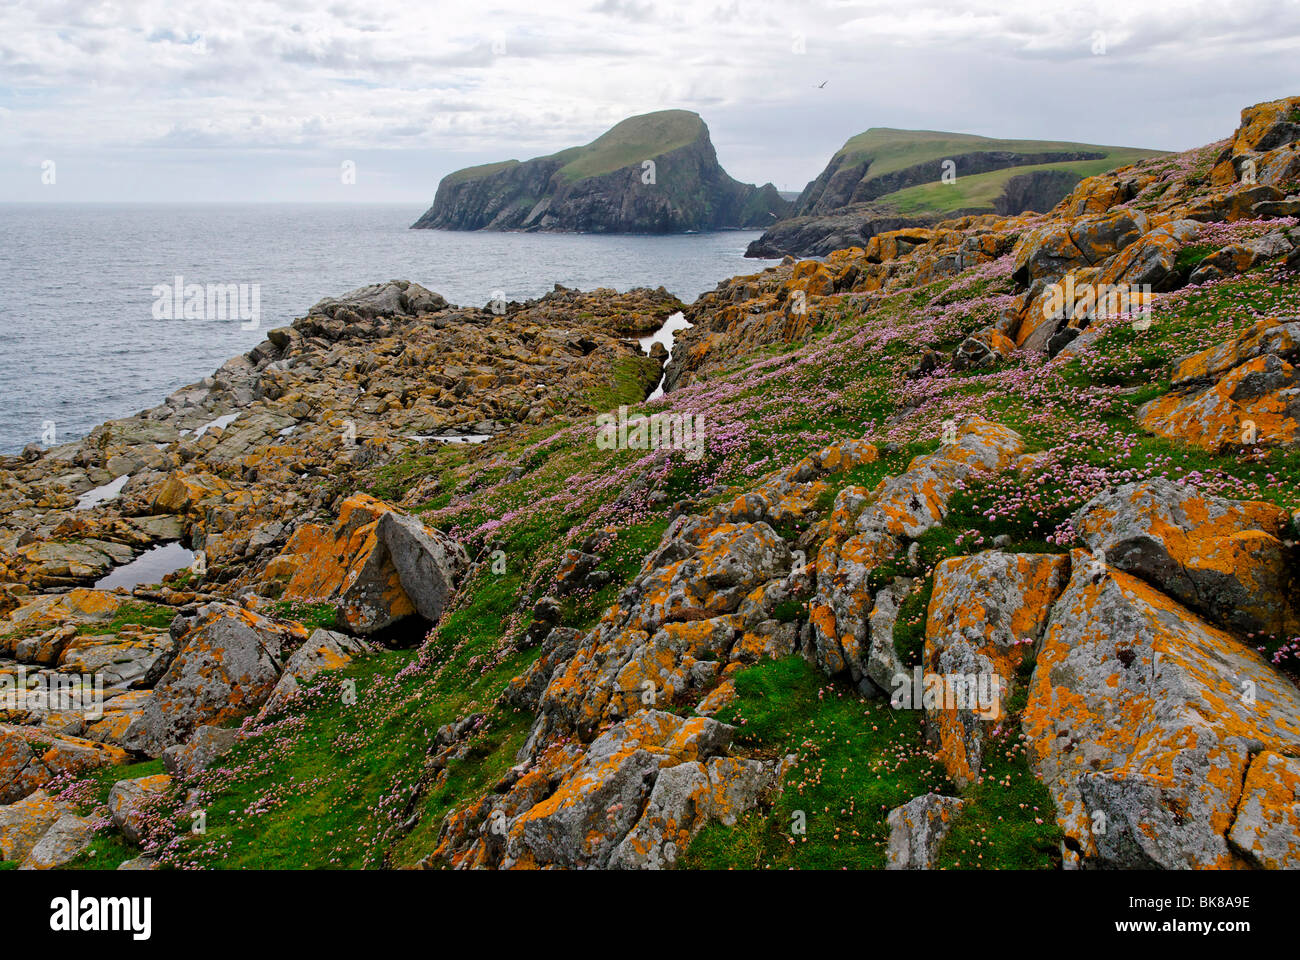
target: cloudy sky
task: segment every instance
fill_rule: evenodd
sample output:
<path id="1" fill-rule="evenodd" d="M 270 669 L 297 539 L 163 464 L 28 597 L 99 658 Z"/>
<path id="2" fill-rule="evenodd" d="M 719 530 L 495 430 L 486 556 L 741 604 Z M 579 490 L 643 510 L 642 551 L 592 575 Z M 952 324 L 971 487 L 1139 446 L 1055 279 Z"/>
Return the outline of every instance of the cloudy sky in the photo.
<path id="1" fill-rule="evenodd" d="M 1226 137 L 1243 105 L 1300 92 L 1300 3 L 1295 0 L 806 0 L 528 0 L 478 3 L 473 0 L 5 0 L 0 9 L 0 201 L 173 200 L 394 201 L 428 203 L 442 174 L 473 163 L 538 155 L 590 140 L 624 116 L 676 106 L 703 115 L 727 172 L 742 179 L 800 190 L 848 136 L 874 125 L 1180 149 Z M 343 184 L 343 162 L 355 164 L 355 184 Z"/>

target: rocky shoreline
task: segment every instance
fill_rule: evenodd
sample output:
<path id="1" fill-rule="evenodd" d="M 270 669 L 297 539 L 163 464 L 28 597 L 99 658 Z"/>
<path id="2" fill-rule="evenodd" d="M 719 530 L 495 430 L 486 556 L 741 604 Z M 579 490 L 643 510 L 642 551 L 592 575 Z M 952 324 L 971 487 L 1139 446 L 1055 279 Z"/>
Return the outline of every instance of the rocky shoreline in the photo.
<path id="1" fill-rule="evenodd" d="M 1300 97 L 1249 107 L 1229 141 L 1083 180 L 1047 215 L 972 215 L 877 233 L 863 245 L 729 279 L 688 306 L 662 289 L 555 291 L 537 300 L 464 309 L 406 280 L 382 283 L 327 300 L 201 382 L 74 442 L 0 461 L 0 861 L 36 868 L 86 864 L 96 837 L 132 852 L 123 867 L 220 865 L 258 817 L 295 817 L 319 854 L 365 866 L 629 868 L 796 865 L 802 847 L 827 860 L 893 868 L 992 865 L 1002 844 L 1014 863 L 1051 868 L 1294 868 L 1300 865 L 1300 606 L 1296 602 L 1300 485 L 1287 460 L 1300 438 L 1300 334 L 1294 279 L 1300 267 Z M 623 406 L 709 419 L 707 454 L 698 464 L 674 448 L 605 452 L 594 443 L 596 415 Z M 192 566 L 126 592 L 92 585 L 153 546 L 177 541 L 195 553 Z M 1133 310 L 1110 316 L 1089 295 L 1099 287 L 1141 291 Z M 679 311 L 687 320 L 671 351 L 637 344 Z M 998 703 L 954 701 L 959 677 L 990 681 Z M 295 779 L 278 767 L 320 741 L 327 757 Z M 361 801 L 349 763 L 381 764 L 388 771 Z M 354 844 L 313 822 L 336 817 L 367 836 Z M 899 680 L 916 674 L 917 702 L 901 710 Z M 98 702 L 69 708 L 61 679 Z M 211 839 L 189 830 L 196 817 L 212 823 Z M 1133 315 L 1153 301 L 1154 328 Z"/>

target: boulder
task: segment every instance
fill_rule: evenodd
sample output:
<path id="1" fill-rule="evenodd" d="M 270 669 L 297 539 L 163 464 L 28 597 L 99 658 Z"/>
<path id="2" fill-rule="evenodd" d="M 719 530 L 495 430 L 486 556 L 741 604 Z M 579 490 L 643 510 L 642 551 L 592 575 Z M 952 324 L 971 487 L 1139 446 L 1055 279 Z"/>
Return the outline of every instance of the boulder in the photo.
<path id="1" fill-rule="evenodd" d="M 1017 349 L 1014 341 L 996 330 L 989 329 L 968 337 L 955 350 L 952 359 L 952 365 L 955 372 L 991 366 L 1008 357 Z"/>
<path id="2" fill-rule="evenodd" d="M 1201 493 L 1192 487 L 1160 478 L 1151 481 L 1115 487 L 1096 496 L 1077 511 L 1070 522 L 1095 559 L 1137 576 L 1222 627 L 1242 633 L 1260 633 L 1291 636 L 1300 629 L 1300 618 L 1292 601 L 1294 590 L 1289 548 L 1282 542 L 1290 525 L 1290 513 L 1270 503 L 1229 500 Z"/>
<path id="3" fill-rule="evenodd" d="M 935 868 L 939 848 L 966 801 L 956 797 L 927 794 L 915 798 L 907 803 L 890 811 L 886 819 L 890 829 L 887 851 L 886 870 L 926 870 Z"/>
<path id="4" fill-rule="evenodd" d="M 239 739 L 239 730 L 234 728 L 205 725 L 200 727 L 182 744 L 175 744 L 163 751 L 162 758 L 164 769 L 175 779 L 191 778 L 206 769 L 218 758 L 230 750 Z"/>
<path id="5" fill-rule="evenodd" d="M 119 781 L 111 788 L 108 797 L 108 807 L 111 820 L 121 831 L 127 841 L 136 844 L 140 842 L 144 826 L 152 814 L 154 802 L 170 790 L 172 778 L 165 773 L 136 779 Z"/>
<path id="6" fill-rule="evenodd" d="M 868 651 L 868 621 L 873 602 L 869 582 L 872 570 L 897 555 L 906 539 L 913 539 L 941 523 L 950 498 L 967 478 L 978 472 L 997 472 L 1009 468 L 1023 451 L 1023 442 L 1014 430 L 974 417 L 954 428 L 953 442 L 943 444 L 936 452 L 916 457 L 902 474 L 881 481 L 868 497 L 854 498 L 856 515 L 843 503 L 845 529 L 836 528 L 820 547 L 816 567 L 816 594 L 810 604 L 814 656 L 821 669 L 831 676 L 847 671 L 854 682 L 860 682 L 865 674 Z M 842 507 L 838 497 L 834 518 Z"/>
<path id="7" fill-rule="evenodd" d="M 1095 215 L 1085 216 L 1069 221 L 1055 221 L 1029 231 L 1021 237 L 1012 253 L 1014 259 L 1013 280 L 1027 286 L 1034 280 L 1045 277 L 1061 276 L 1076 267 L 1096 265 L 1120 251 L 1138 239 L 1148 228 L 1146 216 L 1140 212 L 1118 209 Z"/>
<path id="8" fill-rule="evenodd" d="M 19 866 L 19 870 L 43 870 L 61 867 L 76 859 L 94 841 L 96 820 L 92 817 L 82 817 L 67 812 L 57 820 L 31 849 Z"/>
<path id="9" fill-rule="evenodd" d="M 342 503 L 336 525 L 330 530 L 310 523 L 299 527 L 288 542 L 278 564 L 294 571 L 283 593 L 283 599 L 307 602 L 330 602 L 339 605 L 338 625 L 354 634 L 372 634 L 415 615 L 436 623 L 469 563 L 462 546 L 367 494 L 355 494 Z"/>
<path id="10" fill-rule="evenodd" d="M 261 706 L 279 681 L 283 665 L 308 637 L 305 629 L 299 624 L 273 621 L 241 608 L 225 605 L 213 605 L 202 610 L 203 615 L 182 640 L 182 648 L 155 688 L 138 721 L 134 722 L 124 740 L 132 750 L 157 758 L 168 747 L 183 741 L 201 724 L 219 724 L 247 715 Z"/>
<path id="11" fill-rule="evenodd" d="M 868 621 L 869 649 L 864 673 L 875 686 L 863 692 L 888 691 L 893 689 L 899 675 L 906 675 L 908 671 L 896 652 L 893 635 L 901 605 L 917 585 L 913 578 L 899 577 L 876 592 Z"/>
<path id="12" fill-rule="evenodd" d="M 338 318 L 341 311 L 346 311 L 357 318 L 368 319 L 378 317 L 411 316 L 439 311 L 448 307 L 447 301 L 439 295 L 413 282 L 402 280 L 392 280 L 387 282 L 367 285 L 348 292 L 338 297 L 322 299 L 310 308 L 309 316 L 317 315 Z"/>
<path id="13" fill-rule="evenodd" d="M 1248 770 L 1234 821 L 1228 837 L 1234 847 L 1241 852 L 1256 866 L 1267 869 L 1300 869 L 1300 759 L 1266 751 L 1255 756 Z"/>
<path id="14" fill-rule="evenodd" d="M 355 657 L 374 652 L 374 648 L 363 640 L 332 631 L 317 628 L 308 639 L 287 661 L 280 678 L 263 708 L 263 715 L 268 716 L 283 708 L 299 691 L 300 685 L 322 672 L 339 669 L 350 664 Z"/>
<path id="15" fill-rule="evenodd" d="M 1139 424 L 1153 433 L 1183 441 L 1216 453 L 1233 446 L 1290 445 L 1300 438 L 1300 373 L 1294 365 L 1299 324 L 1272 319 L 1257 323 L 1232 340 L 1175 362 L 1171 392 L 1148 402 L 1138 410 Z"/>
<path id="16" fill-rule="evenodd" d="M 72 805 L 52 798 L 43 790 L 38 790 L 16 803 L 0 807 L 0 860 L 19 862 L 24 860 L 32 848 L 56 821 L 66 814 L 74 811 Z"/>
<path id="17" fill-rule="evenodd" d="M 775 782 L 772 764 L 750 759 L 716 757 L 704 762 L 687 762 L 670 767 L 659 773 L 640 819 L 614 849 L 608 864 L 610 869 L 663 869 L 672 867 L 691 839 L 707 822 L 715 820 L 726 826 L 734 826 L 740 814 L 754 807 L 760 798 Z"/>
<path id="18" fill-rule="evenodd" d="M 85 635 L 73 638 L 61 652 L 58 662 L 61 671 L 94 676 L 103 680 L 104 684 L 111 687 L 125 687 L 142 681 L 157 669 L 161 670 L 172 653 L 173 645 L 167 634 L 144 631 L 129 633 L 125 631 L 119 634 Z"/>
<path id="19" fill-rule="evenodd" d="M 726 750 L 735 729 L 705 717 L 683 719 L 661 711 L 643 710 L 609 728 L 591 744 L 579 762 L 570 768 L 552 794 L 519 813 L 504 826 L 504 866 L 528 866 L 607 867 L 627 834 L 637 825 L 662 769 L 687 764 L 694 766 Z M 653 820 L 659 816 L 662 829 L 647 821 L 641 835 L 644 856 L 663 855 L 662 842 L 672 842 L 662 834 L 673 812 L 684 809 L 668 796 L 691 792 L 693 770 L 665 788 Z M 755 775 L 748 765 L 740 764 L 732 768 L 718 767 L 717 801 L 722 809 L 735 809 L 753 792 L 730 781 Z M 638 855 L 630 848 L 619 854 L 622 865 L 634 865 Z"/>
<path id="20" fill-rule="evenodd" d="M 1243 796 L 1243 784 L 1254 756 L 1265 751 L 1293 756 L 1300 748 L 1300 691 L 1248 648 L 1142 580 L 1075 551 L 1070 582 L 1054 606 L 1038 656 L 1022 724 L 1033 768 L 1052 796 L 1064 838 L 1066 866 L 1179 869 L 1241 867 L 1248 863 L 1227 838 Z"/>
<path id="21" fill-rule="evenodd" d="M 1032 659 L 1054 601 L 1061 594 L 1070 572 L 1067 556 L 1047 554 L 1009 554 L 990 550 L 974 556 L 946 559 L 935 567 L 933 593 L 927 613 L 923 674 L 942 678 L 942 703 L 910 703 L 913 708 L 925 707 L 927 733 L 939 746 L 938 755 L 952 781 L 961 788 L 980 779 L 986 726 L 1005 722 L 1004 702 L 1013 693 L 1021 665 Z"/>
<path id="22" fill-rule="evenodd" d="M 0 803 L 12 803 L 27 796 L 60 774 L 82 774 L 99 766 L 127 763 L 127 754 L 119 748 L 80 738 L 54 734 L 42 729 L 0 724 Z"/>

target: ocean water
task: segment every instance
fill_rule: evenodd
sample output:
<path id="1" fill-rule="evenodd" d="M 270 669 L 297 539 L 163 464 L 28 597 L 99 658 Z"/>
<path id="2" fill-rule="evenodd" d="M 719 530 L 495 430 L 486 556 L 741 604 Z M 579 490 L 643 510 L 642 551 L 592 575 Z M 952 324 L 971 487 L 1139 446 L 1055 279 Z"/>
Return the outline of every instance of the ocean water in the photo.
<path id="1" fill-rule="evenodd" d="M 688 302 L 729 276 L 760 270 L 766 263 L 742 257 L 756 231 L 667 236 L 622 236 L 415 231 L 407 228 L 423 210 L 409 205 L 195 204 L 181 205 L 129 204 L 0 204 L 0 303 L 5 311 L 0 353 L 0 452 L 12 453 L 33 442 L 68 442 L 109 418 L 128 416 L 162 401 L 172 390 L 210 374 L 225 361 L 264 340 L 266 331 L 304 315 L 317 300 L 389 278 L 414 280 L 460 305 L 485 305 L 500 291 L 513 301 L 543 295 L 557 283 L 582 289 L 662 286 Z M 175 285 L 177 276 L 186 284 L 244 285 L 249 300 L 255 283 L 260 317 L 256 327 L 239 319 L 157 319 L 155 287 Z"/>

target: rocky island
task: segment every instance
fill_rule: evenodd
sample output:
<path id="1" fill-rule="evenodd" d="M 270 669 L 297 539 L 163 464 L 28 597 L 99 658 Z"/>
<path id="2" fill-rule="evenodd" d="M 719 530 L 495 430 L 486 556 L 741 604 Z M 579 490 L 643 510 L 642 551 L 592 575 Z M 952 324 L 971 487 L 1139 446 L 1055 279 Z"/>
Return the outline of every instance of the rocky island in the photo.
<path id="1" fill-rule="evenodd" d="M 1155 155 L 1158 151 L 1075 143 L 1026 140 L 1002 140 L 966 134 L 873 127 L 849 139 L 795 201 L 789 218 L 772 226 L 748 248 L 747 257 L 824 256 L 838 249 L 867 243 L 876 234 L 907 227 L 926 226 L 956 216 L 997 212 L 1003 215 L 1049 210 L 1084 177 Z"/>
<path id="2" fill-rule="evenodd" d="M 609 233 L 666 233 L 737 228 L 763 228 L 786 215 L 789 205 L 770 183 L 760 187 L 732 180 L 719 164 L 705 124 L 698 114 L 682 110 L 666 110 L 625 119 L 589 144 L 526 161 L 511 160 L 459 170 L 442 178 L 432 207 L 412 226 L 418 229 L 485 230 L 526 230 Z"/>
<path id="3" fill-rule="evenodd" d="M 494 310 L 454 306 L 420 285 L 394 280 L 333 298 L 163 403 L 62 445 L 0 460 L 0 869 L 78 868 L 1143 869 L 1300 869 L 1300 561 L 1300 96 L 1248 107 L 1226 140 L 1085 176 L 1047 213 L 961 215 L 731 279 L 687 306 L 664 290 L 563 290 Z M 599 415 L 626 412 L 704 419 L 703 455 L 597 444 Z M 104 586 L 149 549 L 173 543 L 195 557 L 163 576 Z M 807 198 L 862 198 L 873 189 L 844 165 Z M 681 310 L 691 319 L 670 352 L 636 343 Z M 1097 308 L 1101 286 L 1139 291 L 1123 312 Z M 93 695 L 97 709 L 69 708 L 65 686 Z"/>

